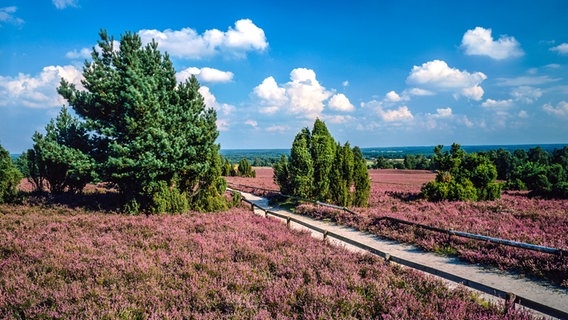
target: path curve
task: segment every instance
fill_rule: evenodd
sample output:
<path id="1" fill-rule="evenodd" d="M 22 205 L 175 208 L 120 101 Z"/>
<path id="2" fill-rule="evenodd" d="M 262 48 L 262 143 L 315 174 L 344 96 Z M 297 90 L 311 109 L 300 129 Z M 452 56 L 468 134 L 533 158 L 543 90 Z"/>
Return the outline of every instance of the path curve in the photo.
<path id="1" fill-rule="evenodd" d="M 250 193 L 239 191 L 245 199 L 258 206 L 274 212 L 287 215 L 320 228 L 354 240 L 378 250 L 400 258 L 408 260 L 473 281 L 507 292 L 510 292 L 561 311 L 568 314 L 568 290 L 560 287 L 543 282 L 538 282 L 523 278 L 495 269 L 489 269 L 476 265 L 468 264 L 455 258 L 424 251 L 414 246 L 380 238 L 375 235 L 359 231 L 353 228 L 339 225 L 332 222 L 317 220 L 280 208 L 270 206 L 267 199 Z M 335 239 L 331 238 L 331 242 L 343 246 L 348 250 L 361 252 L 361 249 Z M 322 238 L 322 234 L 297 224 L 292 223 L 291 227 L 299 229 L 310 230 L 314 237 Z M 483 298 L 495 302 L 500 299 L 487 294 L 480 294 Z M 264 216 L 264 211 L 255 208 L 255 213 Z"/>

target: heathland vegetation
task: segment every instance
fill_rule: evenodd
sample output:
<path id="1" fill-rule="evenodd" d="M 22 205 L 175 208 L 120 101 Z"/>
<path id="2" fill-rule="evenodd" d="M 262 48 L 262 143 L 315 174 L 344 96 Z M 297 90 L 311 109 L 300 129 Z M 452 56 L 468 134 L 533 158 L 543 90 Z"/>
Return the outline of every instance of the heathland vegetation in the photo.
<path id="1" fill-rule="evenodd" d="M 400 241 L 415 243 L 428 250 L 457 255 L 469 261 L 521 272 L 568 286 L 568 263 L 565 258 L 440 236 L 409 227 L 388 224 L 380 217 L 391 216 L 443 228 L 460 230 L 565 249 L 568 230 L 567 201 L 547 198 L 568 198 L 568 146 L 551 154 L 537 148 L 524 152 L 465 153 L 456 143 L 448 152 L 437 146 L 432 156 L 409 155 L 401 163 L 410 169 L 426 168 L 438 170 L 403 172 L 421 177 L 418 183 L 407 184 L 404 179 L 389 184 L 386 177 L 370 172 L 360 148 L 334 141 L 324 122 L 316 119 L 312 131 L 305 127 L 295 136 L 289 156 L 282 155 L 272 168 L 255 168 L 244 157 L 235 165 L 220 156 L 215 110 L 206 106 L 195 77 L 178 84 L 169 56 L 159 51 L 154 41 L 144 46 L 138 34 L 126 32 L 118 43 L 104 31 L 83 69 L 84 84 L 80 89 L 62 79 L 58 90 L 78 117 L 65 107 L 45 128 L 45 133 L 34 133 L 32 146 L 15 163 L 0 145 L 0 318 L 300 318 L 305 319 L 336 318 L 525 319 L 530 316 L 512 309 L 506 310 L 482 303 L 462 288 L 452 289 L 415 272 L 387 265 L 373 256 L 352 254 L 290 230 L 272 220 L 253 216 L 225 193 L 226 181 L 278 189 L 283 193 L 357 208 L 358 214 L 324 210 L 312 205 L 300 205 L 295 209 L 306 214 L 330 219 Z M 501 189 L 531 189 L 531 197 L 525 192 L 506 193 L 501 199 Z M 17 187 L 25 175 L 31 188 Z M 147 213 L 133 217 L 120 213 Z M 423 201 L 418 195 L 437 202 Z M 78 197 L 85 201 L 67 202 Z M 180 215 L 157 215 L 166 212 Z"/>
<path id="2" fill-rule="evenodd" d="M 568 234 L 568 202 L 563 199 L 547 199 L 529 196 L 526 191 L 505 191 L 500 199 L 489 201 L 449 201 L 433 202 L 425 201 L 418 196 L 424 184 L 435 179 L 436 174 L 429 171 L 407 170 L 382 170 L 370 169 L 371 187 L 369 207 L 351 207 L 352 212 L 331 209 L 307 203 L 300 202 L 295 208 L 296 212 L 322 219 L 327 219 L 390 239 L 402 242 L 414 244 L 426 250 L 444 254 L 455 255 L 467 262 L 496 267 L 525 276 L 548 280 L 556 284 L 568 287 L 568 260 L 566 255 L 555 255 L 506 246 L 477 240 L 460 238 L 383 219 L 389 217 L 448 230 L 454 230 L 568 250 L 568 243 L 565 235 Z M 278 190 L 278 185 L 272 181 L 273 172 L 269 168 L 257 169 L 257 178 L 253 180 L 249 178 L 229 178 L 229 183 L 235 183 L 267 189 Z M 264 191 L 252 188 L 247 190 L 267 195 Z"/>

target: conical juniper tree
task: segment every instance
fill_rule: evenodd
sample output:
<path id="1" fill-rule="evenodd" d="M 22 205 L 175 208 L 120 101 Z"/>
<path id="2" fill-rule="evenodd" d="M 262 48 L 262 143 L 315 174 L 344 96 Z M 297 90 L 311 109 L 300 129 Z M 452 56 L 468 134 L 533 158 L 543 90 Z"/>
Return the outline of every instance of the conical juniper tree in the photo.
<path id="1" fill-rule="evenodd" d="M 307 198 L 311 197 L 314 180 L 314 170 L 312 157 L 310 151 L 310 145 L 311 137 L 308 129 L 304 127 L 296 136 L 291 149 L 289 172 L 290 176 L 289 181 L 292 194 L 299 197 Z"/>
<path id="2" fill-rule="evenodd" d="M 331 199 L 330 190 L 330 182 L 329 177 L 335 158 L 335 142 L 323 121 L 316 119 L 313 127 L 311 139 L 311 152 L 313 161 L 314 181 L 313 192 L 312 197 L 321 201 L 327 201 Z"/>
<path id="3" fill-rule="evenodd" d="M 333 140 L 324 122 L 317 119 L 314 125 L 315 134 L 305 127 L 297 134 L 292 146 L 289 159 L 283 155 L 280 161 L 274 165 L 274 180 L 280 187 L 282 193 L 305 198 L 314 198 L 345 206 L 351 205 L 360 206 L 367 206 L 370 192 L 370 184 L 369 175 L 365 159 L 358 147 L 351 149 L 349 142 L 342 146 Z"/>
<path id="4" fill-rule="evenodd" d="M 126 210 L 137 212 L 183 211 L 190 207 L 205 210 L 224 209 L 225 205 L 221 198 L 225 185 L 221 176 L 222 167 L 217 140 L 216 113 L 212 108 L 207 108 L 199 91 L 199 84 L 194 76 L 182 83 L 177 83 L 174 69 L 167 53 L 163 54 L 157 49 L 157 43 L 153 41 L 144 46 L 138 34 L 128 32 L 121 36 L 119 48 L 115 48 L 113 40 L 105 31 L 101 31 L 97 49 L 92 50 L 92 61 L 85 62 L 83 73 L 85 90 L 77 89 L 74 85 L 62 80 L 58 91 L 84 120 L 91 131 L 94 148 L 93 153 L 100 165 L 101 178 L 116 184 L 123 198 Z M 177 206 L 161 203 L 169 200 Z"/>
<path id="5" fill-rule="evenodd" d="M 359 147 L 353 147 L 353 156 L 354 164 L 353 171 L 354 191 L 352 197 L 352 205 L 362 207 L 367 206 L 370 194 L 370 179 L 367 164 L 365 159 Z"/>

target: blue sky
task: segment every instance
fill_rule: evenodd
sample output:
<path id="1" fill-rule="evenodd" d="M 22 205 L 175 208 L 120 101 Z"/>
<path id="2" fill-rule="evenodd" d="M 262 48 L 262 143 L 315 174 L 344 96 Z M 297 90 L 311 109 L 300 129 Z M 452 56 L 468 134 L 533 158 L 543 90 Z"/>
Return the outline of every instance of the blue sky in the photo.
<path id="1" fill-rule="evenodd" d="M 96 43 L 101 27 L 117 38 L 126 31 L 138 32 L 145 42 L 156 38 L 160 48 L 170 54 L 180 81 L 195 73 L 202 84 L 201 92 L 218 114 L 219 142 L 222 148 L 289 148 L 296 133 L 303 127 L 311 125 L 316 117 L 323 119 L 336 139 L 363 147 L 436 145 L 457 142 L 463 145 L 568 143 L 568 1 L 289 1 L 273 3 L 265 1 L 175 1 L 33 0 L 0 0 L 0 144 L 13 153 L 19 153 L 32 146 L 31 136 L 36 131 L 42 131 L 51 118 L 55 117 L 65 102 L 55 91 L 61 77 L 80 84 L 82 64 Z"/>

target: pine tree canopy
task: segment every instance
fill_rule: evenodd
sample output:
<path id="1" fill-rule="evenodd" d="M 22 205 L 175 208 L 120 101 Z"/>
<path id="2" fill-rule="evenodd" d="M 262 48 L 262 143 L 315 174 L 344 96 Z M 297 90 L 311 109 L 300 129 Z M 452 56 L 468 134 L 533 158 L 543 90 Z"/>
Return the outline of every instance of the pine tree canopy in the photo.
<path id="1" fill-rule="evenodd" d="M 98 45 L 92 52 L 92 61 L 85 62 L 83 73 L 85 91 L 62 79 L 58 91 L 73 108 L 77 115 L 83 119 L 91 133 L 92 153 L 99 164 L 102 179 L 116 184 L 123 197 L 128 209 L 135 211 L 143 210 L 158 211 L 181 211 L 190 207 L 206 210 L 223 209 L 224 205 L 220 198 L 224 190 L 225 183 L 221 176 L 221 161 L 218 154 L 219 146 L 216 142 L 218 135 L 215 110 L 206 106 L 199 90 L 200 86 L 195 76 L 181 83 L 177 83 L 173 66 L 167 53 L 163 54 L 158 50 L 156 41 L 143 46 L 140 36 L 135 33 L 128 32 L 121 36 L 119 48 L 114 47 L 114 38 L 101 30 Z M 161 203 L 169 197 L 179 198 L 180 208 L 169 208 Z"/>

